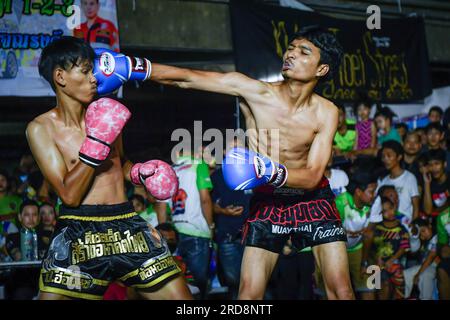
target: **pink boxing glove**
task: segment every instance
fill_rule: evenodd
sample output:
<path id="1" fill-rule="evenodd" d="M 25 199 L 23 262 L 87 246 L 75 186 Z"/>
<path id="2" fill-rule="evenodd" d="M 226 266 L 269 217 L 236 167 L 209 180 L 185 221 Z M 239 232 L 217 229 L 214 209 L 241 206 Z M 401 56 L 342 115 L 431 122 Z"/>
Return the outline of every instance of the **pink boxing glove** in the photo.
<path id="1" fill-rule="evenodd" d="M 93 167 L 99 166 L 108 156 L 111 148 L 111 144 L 115 141 L 118 136 L 131 115 L 130 111 L 122 104 L 110 98 L 102 98 L 91 103 L 88 107 L 85 116 L 85 128 L 87 136 L 82 145 L 79 151 L 79 157 L 82 162 Z"/>
<path id="2" fill-rule="evenodd" d="M 165 200 L 170 198 L 178 191 L 178 179 L 175 172 L 169 164 L 159 160 L 151 160 L 144 163 L 138 163 L 133 166 L 130 173 L 131 181 L 137 185 L 142 184 L 151 195 L 158 200 Z"/>

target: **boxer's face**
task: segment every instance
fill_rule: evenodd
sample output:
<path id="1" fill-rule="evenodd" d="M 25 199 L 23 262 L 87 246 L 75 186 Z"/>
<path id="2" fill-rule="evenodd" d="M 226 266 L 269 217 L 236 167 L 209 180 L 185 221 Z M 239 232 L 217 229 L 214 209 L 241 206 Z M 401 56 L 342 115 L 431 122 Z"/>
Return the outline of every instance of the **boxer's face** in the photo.
<path id="1" fill-rule="evenodd" d="M 100 0 L 82 0 L 81 6 L 82 4 L 82 9 L 85 15 L 88 19 L 91 19 L 96 17 L 99 9 L 99 5 L 98 1 Z"/>
<path id="2" fill-rule="evenodd" d="M 96 94 L 97 88 L 97 82 L 92 72 L 93 68 L 92 63 L 86 60 L 87 61 L 81 61 L 66 70 L 60 68 L 56 69 L 56 80 L 61 86 L 61 88 L 67 95 L 84 104 L 89 104 L 93 99 Z"/>
<path id="3" fill-rule="evenodd" d="M 26 205 L 19 216 L 19 220 L 24 227 L 29 229 L 33 229 L 36 228 L 39 223 L 39 221 L 38 208 L 34 205 Z"/>
<path id="4" fill-rule="evenodd" d="M 282 74 L 284 78 L 287 78 L 307 82 L 323 76 L 327 73 L 329 66 L 324 64 L 320 64 L 320 49 L 316 47 L 313 43 L 305 39 L 295 39 L 290 43 L 286 52 L 284 53 L 283 58 Z"/>

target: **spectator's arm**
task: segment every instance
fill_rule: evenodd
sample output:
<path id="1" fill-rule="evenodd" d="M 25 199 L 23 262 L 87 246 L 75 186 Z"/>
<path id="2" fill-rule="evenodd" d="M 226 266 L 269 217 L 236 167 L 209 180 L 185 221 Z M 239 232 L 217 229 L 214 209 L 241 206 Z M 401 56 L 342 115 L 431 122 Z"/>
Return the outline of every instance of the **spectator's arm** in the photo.
<path id="1" fill-rule="evenodd" d="M 199 190 L 202 212 L 209 226 L 213 225 L 213 205 L 212 200 L 210 194 L 210 190 L 206 189 L 201 189 L 203 190 Z"/>
<path id="2" fill-rule="evenodd" d="M 371 143 L 370 148 L 373 149 L 377 149 L 377 130 L 374 122 L 372 122 L 371 129 Z"/>
<path id="3" fill-rule="evenodd" d="M 425 260 L 422 264 L 417 274 L 419 274 L 419 275 L 427 269 L 433 262 L 437 254 L 436 251 L 431 251 L 427 256 Z"/>
<path id="4" fill-rule="evenodd" d="M 368 261 L 371 248 L 372 248 L 374 234 L 374 230 L 373 226 L 369 225 L 369 227 L 364 231 L 363 236 L 363 241 L 362 258 L 362 262 L 364 262 Z"/>
<path id="5" fill-rule="evenodd" d="M 162 201 L 157 201 L 154 205 L 153 207 L 157 215 L 158 224 L 162 224 L 163 223 L 168 222 L 167 209 L 167 203 Z"/>
<path id="6" fill-rule="evenodd" d="M 414 220 L 419 217 L 419 210 L 420 200 L 419 196 L 415 196 L 411 198 L 413 208 L 412 219 L 413 220 Z"/>
<path id="7" fill-rule="evenodd" d="M 425 174 L 424 177 L 424 183 L 423 202 L 423 206 L 424 210 L 427 215 L 431 215 L 431 214 L 433 210 L 433 206 L 431 192 L 431 184 L 429 180 L 425 178 Z"/>

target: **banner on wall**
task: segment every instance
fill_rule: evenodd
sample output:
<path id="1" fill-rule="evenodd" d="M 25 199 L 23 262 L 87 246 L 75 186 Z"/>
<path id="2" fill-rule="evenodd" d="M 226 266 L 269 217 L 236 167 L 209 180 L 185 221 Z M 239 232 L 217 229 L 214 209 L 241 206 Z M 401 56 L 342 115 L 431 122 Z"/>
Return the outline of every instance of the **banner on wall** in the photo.
<path id="1" fill-rule="evenodd" d="M 233 41 L 237 70 L 251 77 L 266 81 L 276 81 L 281 79 L 282 56 L 287 48 L 290 37 L 302 27 L 310 25 L 320 25 L 334 33 L 344 49 L 344 57 L 335 78 L 321 84 L 315 89 L 317 93 L 333 101 L 342 102 L 351 102 L 357 99 L 361 93 L 366 94 L 373 100 L 389 103 L 405 103 L 422 100 L 432 91 L 423 19 L 417 18 L 381 19 L 381 30 L 368 30 L 365 20 L 352 20 L 336 19 L 315 13 L 280 7 L 264 5 L 248 4 L 243 1 L 232 0 L 230 6 Z"/>
<path id="2" fill-rule="evenodd" d="M 39 76 L 38 63 L 42 49 L 52 41 L 64 35 L 69 35 L 85 39 L 90 42 L 92 47 L 105 47 L 119 52 L 119 35 L 115 0 L 0 0 L 0 96 L 53 96 L 54 94 L 49 84 Z"/>

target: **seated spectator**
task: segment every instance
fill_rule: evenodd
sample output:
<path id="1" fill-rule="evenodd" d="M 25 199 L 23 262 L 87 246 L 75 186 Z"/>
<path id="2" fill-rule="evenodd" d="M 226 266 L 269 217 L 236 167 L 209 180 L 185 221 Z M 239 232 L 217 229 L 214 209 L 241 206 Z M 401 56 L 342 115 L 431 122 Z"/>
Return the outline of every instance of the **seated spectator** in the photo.
<path id="1" fill-rule="evenodd" d="M 442 143 L 444 143 L 444 139 L 445 131 L 443 127 L 440 123 L 434 122 L 436 123 L 431 123 L 426 126 L 425 130 L 427 138 L 427 144 L 424 150 L 425 151 L 440 149 L 442 148 Z"/>
<path id="2" fill-rule="evenodd" d="M 372 248 L 375 255 L 375 260 L 377 264 L 381 269 L 381 289 L 378 293 L 378 300 L 400 299 L 404 299 L 404 282 L 403 267 L 401 263 L 401 259 L 410 248 L 408 231 L 406 230 L 395 216 L 395 204 L 388 198 L 381 198 L 383 220 L 375 225 L 373 229 L 367 230 L 363 248 L 363 266 L 369 265 L 368 258 Z M 365 267 L 362 271 L 365 272 Z"/>
<path id="3" fill-rule="evenodd" d="M 382 161 L 389 174 L 383 178 L 378 183 L 378 189 L 384 185 L 392 185 L 396 188 L 399 198 L 398 210 L 406 216 L 411 221 L 418 217 L 419 213 L 419 206 L 420 202 L 417 181 L 414 175 L 410 172 L 401 168 L 401 162 L 404 153 L 402 145 L 396 141 L 386 141 L 382 147 Z M 371 209 L 371 220 L 376 221 L 380 221 L 381 219 L 380 213 L 381 209 L 380 197 L 377 197 Z"/>
<path id="4" fill-rule="evenodd" d="M 393 125 L 393 118 L 395 115 L 390 108 L 386 107 L 382 107 L 379 111 L 376 112 L 375 117 L 375 122 L 378 134 L 377 142 L 380 147 L 383 143 L 387 141 L 392 140 L 396 141 L 401 144 L 402 140 L 398 132 Z"/>
<path id="5" fill-rule="evenodd" d="M 432 300 L 435 284 L 436 272 L 436 268 L 434 261 L 437 255 L 437 236 L 432 233 L 432 226 L 427 219 L 419 218 L 412 222 L 419 229 L 420 241 L 419 251 L 420 255 L 420 264 L 418 265 L 404 270 L 405 286 L 405 296 L 407 299 L 410 295 L 414 285 L 418 286 L 420 294 L 419 296 L 420 300 Z"/>
<path id="6" fill-rule="evenodd" d="M 402 141 L 404 141 L 404 139 L 406 135 L 409 131 L 408 127 L 406 123 L 397 123 L 395 126 L 396 129 L 399 134 Z"/>
<path id="7" fill-rule="evenodd" d="M 438 106 L 432 106 L 429 110 L 428 115 L 428 119 L 430 123 L 441 123 L 444 112 L 442 108 Z"/>
<path id="8" fill-rule="evenodd" d="M 360 294 L 361 298 L 365 300 L 369 299 L 373 299 L 373 295 L 368 288 L 366 284 L 367 277 L 363 277 L 361 272 L 362 256 L 363 236 L 369 224 L 369 220 L 370 206 L 374 199 L 376 187 L 376 179 L 367 173 L 360 172 L 353 175 L 350 183 L 348 187 L 348 192 L 345 192 L 336 197 L 336 206 L 340 215 L 343 226 L 347 234 L 347 249 L 351 280 L 355 291 Z"/>
<path id="9" fill-rule="evenodd" d="M 333 149 L 337 156 L 343 155 L 353 150 L 356 140 L 355 122 L 351 120 L 346 119 L 346 114 L 344 106 L 341 105 L 337 107 L 339 110 L 338 125 L 333 144 L 334 144 Z"/>
<path id="10" fill-rule="evenodd" d="M 423 187 L 423 206 L 424 210 L 427 215 L 437 216 L 441 212 L 450 206 L 450 180 L 445 171 L 446 165 L 446 155 L 444 150 L 440 149 L 434 149 L 427 152 L 428 162 L 428 166 L 427 170 L 423 175 L 424 186 Z"/>
<path id="11" fill-rule="evenodd" d="M 438 266 L 438 272 L 437 270 L 438 280 L 439 296 L 441 300 L 450 300 L 450 233 L 450 207 L 446 210 L 441 212 L 437 219 L 437 227 L 438 247 L 439 255 L 441 260 Z"/>
<path id="12" fill-rule="evenodd" d="M 155 227 L 159 224 L 160 220 L 163 222 L 168 222 L 171 214 L 171 210 L 169 204 L 165 202 L 157 202 L 155 198 L 150 195 L 146 195 L 149 200 L 147 206 L 144 197 L 139 194 L 133 194 L 129 199 L 133 204 L 135 210 L 146 222 Z M 158 214 L 157 210 L 161 210 L 160 207 L 162 207 L 164 212 L 162 217 Z"/>
<path id="13" fill-rule="evenodd" d="M 10 278 L 10 281 L 5 285 L 8 297 L 8 299 L 19 300 L 29 300 L 36 296 L 38 292 L 39 268 L 22 268 L 18 269 L 14 269 Z M 36 231 L 37 235 L 38 255 L 38 259 L 42 259 L 44 256 L 48 248 L 48 244 L 45 243 L 45 239 L 49 235 L 37 228 L 39 223 L 39 207 L 36 201 L 30 200 L 25 200 L 20 207 L 19 220 L 22 228 Z M 21 233 L 16 233 L 7 236 L 6 245 L 7 252 L 14 261 L 21 261 L 23 258 L 23 254 L 21 251 Z"/>

